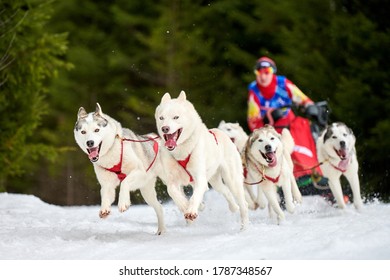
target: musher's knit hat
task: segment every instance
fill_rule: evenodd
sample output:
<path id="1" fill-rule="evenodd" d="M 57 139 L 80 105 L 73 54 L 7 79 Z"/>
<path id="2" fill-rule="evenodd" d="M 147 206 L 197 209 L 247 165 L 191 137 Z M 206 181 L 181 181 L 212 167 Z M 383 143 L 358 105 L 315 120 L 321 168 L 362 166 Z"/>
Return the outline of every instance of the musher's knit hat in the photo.
<path id="1" fill-rule="evenodd" d="M 265 56 L 258 59 L 255 66 L 255 70 L 259 70 L 263 68 L 266 68 L 271 67 L 273 69 L 273 73 L 275 73 L 277 72 L 277 68 L 275 62 L 271 59 Z"/>

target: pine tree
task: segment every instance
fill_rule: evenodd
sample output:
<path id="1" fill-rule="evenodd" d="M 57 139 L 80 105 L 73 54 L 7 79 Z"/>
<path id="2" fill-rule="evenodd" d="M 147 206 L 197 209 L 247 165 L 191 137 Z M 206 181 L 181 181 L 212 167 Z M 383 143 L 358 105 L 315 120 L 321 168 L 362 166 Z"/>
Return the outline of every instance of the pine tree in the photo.
<path id="1" fill-rule="evenodd" d="M 30 164 L 31 160 L 41 155 L 52 159 L 55 155 L 54 149 L 44 143 L 35 141 L 33 136 L 41 122 L 44 115 L 47 111 L 47 104 L 44 99 L 47 94 L 46 80 L 55 76 L 58 68 L 68 66 L 59 58 L 66 52 L 66 34 L 50 34 L 44 31 L 44 27 L 51 12 L 49 1 L 41 0 L 30 1 L 18 0 L 2 0 L 0 7 L 0 54 L 0 164 L 3 168 L 0 169 L 0 190 L 7 191 L 7 178 L 22 174 Z"/>

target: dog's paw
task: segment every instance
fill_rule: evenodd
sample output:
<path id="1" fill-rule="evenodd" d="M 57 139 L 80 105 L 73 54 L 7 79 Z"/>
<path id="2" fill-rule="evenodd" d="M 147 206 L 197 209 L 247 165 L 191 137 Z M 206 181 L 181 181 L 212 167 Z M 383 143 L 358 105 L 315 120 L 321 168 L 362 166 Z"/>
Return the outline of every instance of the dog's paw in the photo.
<path id="1" fill-rule="evenodd" d="M 130 201 L 128 202 L 124 202 L 118 203 L 118 208 L 121 213 L 125 212 L 129 208 L 131 204 Z"/>
<path id="2" fill-rule="evenodd" d="M 354 205 L 355 209 L 359 212 L 362 212 L 363 210 L 363 203 L 355 202 Z"/>
<path id="3" fill-rule="evenodd" d="M 302 196 L 296 196 L 298 197 L 294 197 L 294 202 L 297 204 L 302 204 L 303 199 Z"/>
<path id="4" fill-rule="evenodd" d="M 120 194 L 118 201 L 118 206 L 119 212 L 123 213 L 124 212 L 129 208 L 131 204 L 130 197 L 126 192 L 126 195 Z"/>
<path id="5" fill-rule="evenodd" d="M 156 233 L 156 235 L 161 235 L 166 232 L 166 229 L 164 228 L 159 229 L 161 228 L 159 228 Z"/>
<path id="6" fill-rule="evenodd" d="M 198 214 L 196 213 L 185 213 L 184 216 L 186 220 L 193 221 L 198 217 Z"/>
<path id="7" fill-rule="evenodd" d="M 283 213 L 279 213 L 281 214 L 278 214 L 277 219 L 277 224 L 280 225 L 285 219 L 285 215 Z"/>
<path id="8" fill-rule="evenodd" d="M 295 208 L 294 204 L 290 203 L 286 203 L 286 208 L 289 213 L 292 214 L 295 212 Z"/>
<path id="9" fill-rule="evenodd" d="M 258 203 L 252 201 L 248 203 L 248 207 L 249 209 L 254 211 L 258 209 L 256 208 L 260 208 L 259 207 Z"/>
<path id="10" fill-rule="evenodd" d="M 244 231 L 247 230 L 248 226 L 248 224 L 246 223 L 241 223 L 240 230 L 240 231 Z"/>
<path id="11" fill-rule="evenodd" d="M 109 216 L 111 212 L 110 209 L 103 209 L 99 211 L 99 217 L 101 218 L 105 218 Z"/>

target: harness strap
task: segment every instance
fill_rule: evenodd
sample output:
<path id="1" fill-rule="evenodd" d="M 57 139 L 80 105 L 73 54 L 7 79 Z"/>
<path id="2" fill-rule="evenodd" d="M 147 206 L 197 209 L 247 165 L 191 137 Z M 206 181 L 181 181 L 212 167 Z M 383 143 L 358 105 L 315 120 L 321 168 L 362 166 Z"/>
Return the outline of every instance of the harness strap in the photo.
<path id="1" fill-rule="evenodd" d="M 189 154 L 186 159 L 182 160 L 177 160 L 177 161 L 183 168 L 189 176 L 190 178 L 190 182 L 193 182 L 194 181 L 192 176 L 188 170 L 186 169 L 188 168 L 186 168 L 191 156 L 191 154 Z M 216 143 L 218 146 L 218 141 L 216 136 L 214 132 L 210 130 L 209 129 L 209 133 L 211 133 L 214 137 Z"/>
<path id="2" fill-rule="evenodd" d="M 154 153 L 155 153 L 154 157 L 152 161 L 146 170 L 147 173 L 151 168 L 155 162 L 158 154 L 159 148 L 158 142 L 154 140 L 158 138 L 159 137 L 151 138 L 149 136 L 147 140 L 139 140 L 123 138 L 120 138 L 121 142 L 121 150 L 120 159 L 119 163 L 110 168 L 103 168 L 106 170 L 115 173 L 120 181 L 121 182 L 125 179 L 127 175 L 126 174 L 122 172 L 123 152 L 123 141 L 138 142 L 145 142 L 152 141 L 154 142 L 153 147 Z"/>
<path id="3" fill-rule="evenodd" d="M 214 132 L 210 130 L 209 129 L 209 133 L 211 133 L 214 137 L 216 143 L 218 146 L 218 141 L 216 136 Z"/>
<path id="4" fill-rule="evenodd" d="M 277 183 L 279 181 L 280 175 L 280 174 L 275 178 L 273 178 L 266 175 L 264 175 L 264 178 L 274 183 Z"/>
<path id="5" fill-rule="evenodd" d="M 250 185 L 256 185 L 261 183 L 266 180 L 268 180 L 274 183 L 277 183 L 279 181 L 280 175 L 280 174 L 275 178 L 268 176 L 265 174 L 264 167 L 261 173 L 261 171 L 260 171 L 256 165 L 255 166 L 256 170 L 258 171 L 261 176 L 261 180 L 257 182 L 249 183 L 245 181 L 244 182 L 245 184 Z M 246 167 L 244 167 L 244 178 L 248 178 L 247 177 L 248 172 Z"/>
<path id="6" fill-rule="evenodd" d="M 103 168 L 106 169 L 108 171 L 115 173 L 120 181 L 121 182 L 125 179 L 127 175 L 123 173 L 121 169 L 122 169 L 123 153 L 123 142 L 121 139 L 121 150 L 120 159 L 119 163 L 110 168 Z"/>
<path id="7" fill-rule="evenodd" d="M 186 168 L 191 156 L 191 154 L 189 154 L 186 159 L 182 160 L 177 160 L 177 161 L 183 168 L 189 176 L 190 178 L 190 182 L 193 182 L 194 181 L 192 176 Z"/>
<path id="8" fill-rule="evenodd" d="M 264 181 L 264 180 L 263 176 L 260 181 L 251 183 L 244 181 L 244 184 L 249 185 L 255 185 L 259 184 Z M 248 171 L 246 167 L 245 166 L 243 170 L 244 174 L 244 178 L 247 178 Z"/>
<path id="9" fill-rule="evenodd" d="M 152 161 L 149 166 L 146 170 L 146 172 L 148 172 L 155 162 L 155 160 L 156 160 L 159 149 L 159 147 L 158 142 L 151 138 L 150 139 L 154 141 L 153 149 L 155 153 L 155 155 Z"/>
<path id="10" fill-rule="evenodd" d="M 299 172 L 294 172 L 294 174 L 302 172 L 309 170 L 312 170 L 314 173 L 315 169 L 314 171 L 315 168 L 320 166 L 326 162 L 329 161 L 329 164 L 334 168 L 339 171 L 343 173 L 344 173 L 348 170 L 346 168 L 342 168 L 331 163 L 330 163 L 329 159 L 325 159 L 324 161 L 320 162 L 312 167 L 309 167 L 303 170 L 297 171 Z M 300 164 L 300 163 L 293 160 L 293 163 L 301 166 L 304 167 L 304 165 Z"/>
<path id="11" fill-rule="evenodd" d="M 295 161 L 297 160 L 293 160 L 294 165 L 298 165 L 302 167 L 306 167 L 308 168 L 306 168 L 302 170 L 292 172 L 295 174 L 304 172 L 310 170 L 314 172 L 315 172 L 315 168 L 319 167 L 320 166 L 325 162 L 329 160 L 324 160 L 323 162 L 319 162 L 319 163 L 311 167 L 308 167 L 305 165 L 301 164 L 302 163 Z"/>

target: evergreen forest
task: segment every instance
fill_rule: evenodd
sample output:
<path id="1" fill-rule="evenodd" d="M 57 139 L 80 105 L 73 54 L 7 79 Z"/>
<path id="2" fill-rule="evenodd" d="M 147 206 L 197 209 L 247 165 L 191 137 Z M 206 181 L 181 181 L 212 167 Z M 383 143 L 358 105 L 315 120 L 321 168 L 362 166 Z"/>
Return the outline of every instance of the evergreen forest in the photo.
<path id="1" fill-rule="evenodd" d="M 356 136 L 362 193 L 368 199 L 377 198 L 388 203 L 390 196 L 389 182 L 390 140 L 390 21 L 390 0 L 276 0 L 272 1 L 244 0 L 142 0 L 0 0 L 0 166 L 0 192 L 33 194 L 48 202 L 60 205 L 79 205 L 98 204 L 100 200 L 99 185 L 88 157 L 79 148 L 74 139 L 73 130 L 79 106 L 94 112 L 97 101 L 105 112 L 138 134 L 156 132 L 154 111 L 164 93 L 169 91 L 174 98 L 183 89 L 208 127 L 217 127 L 220 121 L 238 122 L 249 132 L 246 121 L 247 85 L 254 80 L 253 68 L 257 58 L 268 55 L 276 62 L 279 74 L 286 76 L 314 101 L 327 101 L 331 109 L 330 122 L 342 121 L 352 128 Z M 159 194 L 162 200 L 166 199 L 165 187 L 159 181 Z M 131 202 L 141 201 L 140 195 L 136 193 Z"/>

